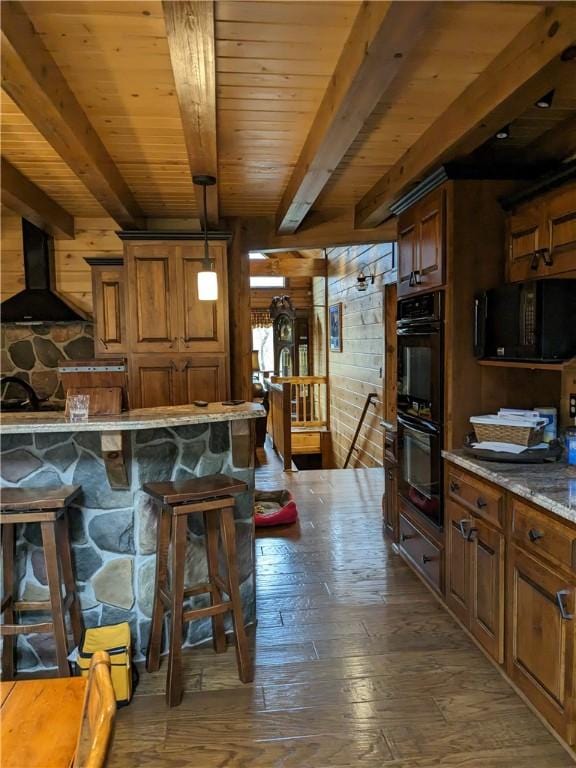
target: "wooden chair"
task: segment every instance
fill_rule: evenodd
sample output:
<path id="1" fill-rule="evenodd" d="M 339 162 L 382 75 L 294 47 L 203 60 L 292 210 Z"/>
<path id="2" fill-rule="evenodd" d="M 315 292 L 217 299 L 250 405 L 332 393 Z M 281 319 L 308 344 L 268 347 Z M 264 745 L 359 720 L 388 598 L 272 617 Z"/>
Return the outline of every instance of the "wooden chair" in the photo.
<path id="1" fill-rule="evenodd" d="M 110 655 L 102 650 L 92 656 L 89 674 L 88 685 L 85 698 L 81 729 L 79 735 L 73 768 L 100 768 L 104 765 L 116 710 L 116 701 L 110 673 Z"/>

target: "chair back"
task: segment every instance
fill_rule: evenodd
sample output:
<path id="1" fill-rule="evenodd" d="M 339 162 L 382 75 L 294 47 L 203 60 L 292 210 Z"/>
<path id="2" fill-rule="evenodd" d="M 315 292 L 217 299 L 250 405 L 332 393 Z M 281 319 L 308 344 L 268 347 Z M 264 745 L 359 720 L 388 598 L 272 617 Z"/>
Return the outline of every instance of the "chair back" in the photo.
<path id="1" fill-rule="evenodd" d="M 73 768 L 102 768 L 105 762 L 107 750 L 111 735 L 116 708 L 116 701 L 110 673 L 110 659 L 109 654 L 103 651 L 94 652 L 91 662 L 82 718 L 82 723 L 77 746 L 75 759 Z"/>

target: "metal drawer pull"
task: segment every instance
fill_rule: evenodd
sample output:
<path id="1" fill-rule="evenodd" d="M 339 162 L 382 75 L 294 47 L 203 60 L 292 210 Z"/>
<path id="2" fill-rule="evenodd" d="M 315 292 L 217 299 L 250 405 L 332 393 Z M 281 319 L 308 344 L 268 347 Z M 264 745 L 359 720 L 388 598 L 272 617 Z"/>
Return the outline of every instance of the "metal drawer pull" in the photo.
<path id="1" fill-rule="evenodd" d="M 461 534 L 464 539 L 467 539 L 469 535 L 469 527 L 471 524 L 470 520 L 466 519 L 463 519 L 458 522 L 458 526 Z"/>
<path id="2" fill-rule="evenodd" d="M 535 542 L 539 539 L 543 538 L 544 537 L 544 533 L 543 532 L 536 529 L 530 529 L 528 533 L 528 536 L 531 542 Z"/>
<path id="3" fill-rule="evenodd" d="M 457 482 L 453 481 L 450 481 L 450 486 L 449 484 L 450 491 L 454 493 L 458 493 L 460 490 L 460 486 Z"/>
<path id="4" fill-rule="evenodd" d="M 411 287 L 415 286 L 415 272 L 413 271 L 411 271 L 409 279 L 409 287 Z"/>
<path id="5" fill-rule="evenodd" d="M 530 269 L 534 271 L 538 269 L 538 265 L 540 254 L 538 250 L 537 250 L 532 253 L 532 256 L 530 264 Z"/>
<path id="6" fill-rule="evenodd" d="M 400 536 L 400 541 L 403 542 L 407 541 L 408 540 L 416 538 L 416 535 L 414 534 L 408 534 L 402 533 Z"/>
<path id="7" fill-rule="evenodd" d="M 545 265 L 545 266 L 549 267 L 553 266 L 553 258 L 548 248 L 543 248 L 540 252 Z"/>
<path id="8" fill-rule="evenodd" d="M 488 506 L 488 504 L 485 499 L 481 498 L 483 497 L 478 497 L 476 501 L 476 506 L 480 509 L 482 509 Z"/>
<path id="9" fill-rule="evenodd" d="M 432 556 L 430 556 L 423 554 L 421 557 L 421 561 L 423 565 L 425 565 L 430 562 L 434 561 L 436 558 Z"/>
<path id="10" fill-rule="evenodd" d="M 572 620 L 574 617 L 574 615 L 567 612 L 564 602 L 563 598 L 570 595 L 571 591 L 567 589 L 557 591 L 556 596 L 558 605 L 562 619 L 567 620 Z"/>

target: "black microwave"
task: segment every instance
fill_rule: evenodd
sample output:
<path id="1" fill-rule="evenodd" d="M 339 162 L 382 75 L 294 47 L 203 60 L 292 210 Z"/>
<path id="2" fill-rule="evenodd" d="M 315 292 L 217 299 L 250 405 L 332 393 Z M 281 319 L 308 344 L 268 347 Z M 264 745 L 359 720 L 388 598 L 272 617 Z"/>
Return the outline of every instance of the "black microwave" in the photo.
<path id="1" fill-rule="evenodd" d="M 505 284 L 475 297 L 474 312 L 474 345 L 475 355 L 480 358 L 527 361 L 562 361 L 576 355 L 576 279 L 547 279 L 514 284 Z"/>

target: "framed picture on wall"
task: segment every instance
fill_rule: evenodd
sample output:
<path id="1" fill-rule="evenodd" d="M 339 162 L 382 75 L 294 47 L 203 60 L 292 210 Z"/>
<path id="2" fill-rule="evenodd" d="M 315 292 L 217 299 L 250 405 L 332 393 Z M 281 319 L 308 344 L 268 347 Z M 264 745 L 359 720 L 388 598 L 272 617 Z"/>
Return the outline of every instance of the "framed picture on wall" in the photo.
<path id="1" fill-rule="evenodd" d="M 329 331 L 330 351 L 342 352 L 342 303 L 338 303 L 333 305 L 329 306 Z"/>

